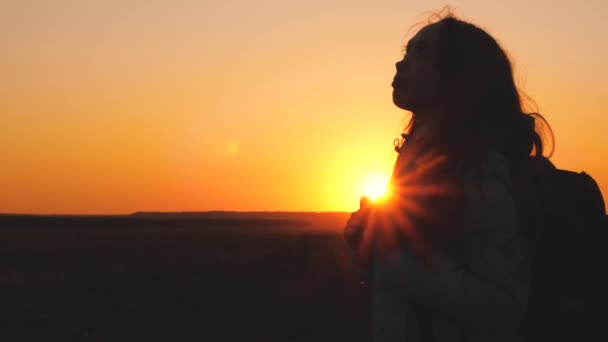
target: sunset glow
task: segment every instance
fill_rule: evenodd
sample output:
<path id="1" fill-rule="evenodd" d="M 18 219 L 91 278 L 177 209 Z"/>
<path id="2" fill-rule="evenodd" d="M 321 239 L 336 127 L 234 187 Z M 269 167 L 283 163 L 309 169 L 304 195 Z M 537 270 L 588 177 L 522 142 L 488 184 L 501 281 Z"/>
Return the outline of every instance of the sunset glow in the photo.
<path id="1" fill-rule="evenodd" d="M 61 6 L 52 1 L 11 1 L 0 4 L 0 43 L 3 47 L 0 92 L 0 213 L 123 214 L 139 211 L 193 211 L 216 210 L 261 211 L 356 211 L 362 194 L 378 199 L 386 190 L 386 181 L 397 157 L 392 145 L 407 123 L 408 113 L 393 105 L 391 82 L 404 44 L 416 32 L 409 27 L 428 18 L 423 13 L 442 9 L 445 1 L 350 1 L 314 0 L 299 2 L 273 0 L 187 1 L 152 0 L 148 1 L 76 1 Z M 499 41 L 512 57 L 518 85 L 536 102 L 553 129 L 556 139 L 553 161 L 559 168 L 589 172 L 606 195 L 608 189 L 608 105 L 606 101 L 608 72 L 607 26 L 603 17 L 608 7 L 607 1 L 568 2 L 515 0 L 506 2 L 461 0 L 452 2 L 456 15 L 480 25 Z"/>
<path id="2" fill-rule="evenodd" d="M 363 195 L 367 195 L 366 196 L 373 201 L 379 200 L 384 197 L 388 193 L 389 189 L 389 183 L 387 178 L 380 176 L 374 176 L 367 181 L 364 186 Z"/>

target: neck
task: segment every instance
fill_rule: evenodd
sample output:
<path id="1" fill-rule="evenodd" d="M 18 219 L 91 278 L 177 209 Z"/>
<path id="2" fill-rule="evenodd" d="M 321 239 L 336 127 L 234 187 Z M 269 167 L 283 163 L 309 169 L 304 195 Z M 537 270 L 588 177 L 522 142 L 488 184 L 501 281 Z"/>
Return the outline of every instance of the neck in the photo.
<path id="1" fill-rule="evenodd" d="M 414 114 L 419 122 L 421 126 L 433 125 L 438 122 L 438 118 L 446 114 L 446 110 L 444 105 L 439 101 L 435 101 L 437 102 L 432 102 L 425 105 L 413 111 Z"/>
<path id="2" fill-rule="evenodd" d="M 416 112 L 416 128 L 413 133 L 417 136 L 427 136 L 437 129 L 439 113 L 437 112 Z"/>

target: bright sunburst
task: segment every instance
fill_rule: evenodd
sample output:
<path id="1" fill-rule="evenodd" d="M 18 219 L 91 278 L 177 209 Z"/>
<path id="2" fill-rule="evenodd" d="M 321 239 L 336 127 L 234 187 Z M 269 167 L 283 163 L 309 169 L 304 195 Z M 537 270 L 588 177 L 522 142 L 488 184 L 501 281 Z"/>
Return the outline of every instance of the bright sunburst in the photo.
<path id="1" fill-rule="evenodd" d="M 385 177 L 379 176 L 375 176 L 368 179 L 363 188 L 363 194 L 369 198 L 373 201 L 380 199 L 387 195 L 389 188 L 389 180 Z"/>

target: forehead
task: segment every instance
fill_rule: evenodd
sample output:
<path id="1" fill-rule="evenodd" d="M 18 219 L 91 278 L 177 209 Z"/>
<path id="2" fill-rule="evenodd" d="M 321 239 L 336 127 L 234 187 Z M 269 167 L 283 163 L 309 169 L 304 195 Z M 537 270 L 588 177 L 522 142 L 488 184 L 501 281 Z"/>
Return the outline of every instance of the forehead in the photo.
<path id="1" fill-rule="evenodd" d="M 426 26 L 419 30 L 417 34 L 409 40 L 408 45 L 407 43 L 408 48 L 421 44 L 427 44 L 437 39 L 439 34 L 440 25 L 438 23 L 434 23 Z"/>

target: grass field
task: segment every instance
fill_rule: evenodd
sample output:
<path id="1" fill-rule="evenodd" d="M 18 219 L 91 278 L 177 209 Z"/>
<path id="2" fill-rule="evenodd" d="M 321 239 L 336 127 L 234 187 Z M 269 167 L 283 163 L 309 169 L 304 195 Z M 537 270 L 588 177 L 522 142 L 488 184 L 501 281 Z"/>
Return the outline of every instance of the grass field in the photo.
<path id="1" fill-rule="evenodd" d="M 0 341 L 365 341 L 370 339 L 365 295 L 352 271 L 350 252 L 341 235 L 341 225 L 347 217 L 338 215 L 322 224 L 295 224 L 291 228 L 288 221 L 251 221 L 241 223 L 207 220 L 123 221 L 119 219 L 90 221 L 87 217 L 70 221 L 64 218 L 49 220 L 0 218 Z"/>

